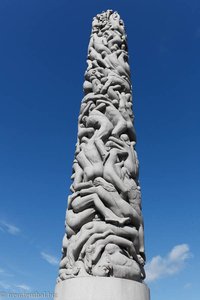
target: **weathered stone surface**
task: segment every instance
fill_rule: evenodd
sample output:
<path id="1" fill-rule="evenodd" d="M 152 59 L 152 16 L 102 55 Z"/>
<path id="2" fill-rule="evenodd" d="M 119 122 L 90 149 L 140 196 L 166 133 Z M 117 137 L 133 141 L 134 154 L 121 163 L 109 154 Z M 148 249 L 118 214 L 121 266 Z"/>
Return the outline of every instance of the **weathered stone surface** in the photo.
<path id="1" fill-rule="evenodd" d="M 145 284 L 130 280 L 115 278 L 110 278 L 96 277 L 79 277 L 74 279 L 68 280 L 63 281 L 58 283 L 55 292 L 55 300 L 150 300 L 150 296 L 148 287 Z"/>
<path id="2" fill-rule="evenodd" d="M 130 68 L 128 63 L 127 40 L 123 22 L 117 12 L 109 10 L 98 15 L 93 19 L 91 36 L 88 51 L 88 65 L 83 86 L 84 90 L 84 97 L 81 104 L 80 115 L 78 121 L 78 137 L 73 165 L 73 170 L 71 190 L 72 194 L 68 198 L 68 204 L 66 216 L 66 232 L 63 239 L 62 258 L 59 271 L 58 286 L 63 290 L 62 299 L 70 293 L 70 300 L 126 299 L 141 300 L 148 300 L 148 293 L 146 287 L 140 283 L 145 279 L 144 265 L 145 261 L 143 220 L 141 209 L 141 193 L 138 178 L 138 172 L 139 164 L 135 148 L 136 136 L 133 124 L 132 99 L 132 94 L 130 76 Z M 104 294 L 100 298 L 87 295 L 82 297 L 82 292 L 86 283 L 91 285 L 90 280 L 95 284 L 90 288 L 90 292 L 102 289 Z M 117 291 L 124 297 L 118 298 L 109 298 L 112 293 L 117 295 Z M 112 277 L 119 278 L 113 281 L 109 278 L 108 281 L 99 277 Z M 78 293 L 76 293 L 76 284 L 78 288 Z M 72 289 L 76 294 L 72 296 Z M 127 282 L 120 279 L 129 279 Z M 111 283 L 111 292 L 108 288 Z M 67 280 L 73 278 L 77 280 Z"/>

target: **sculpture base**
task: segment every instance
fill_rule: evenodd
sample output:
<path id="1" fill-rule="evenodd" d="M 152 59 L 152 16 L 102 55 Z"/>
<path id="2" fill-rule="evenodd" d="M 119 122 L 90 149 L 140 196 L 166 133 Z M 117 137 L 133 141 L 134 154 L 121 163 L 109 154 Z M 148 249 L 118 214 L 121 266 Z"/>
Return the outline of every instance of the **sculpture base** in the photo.
<path id="1" fill-rule="evenodd" d="M 94 277 L 81 277 L 69 279 L 60 282 L 56 285 L 55 294 L 55 300 L 150 300 L 150 295 L 148 287 L 145 284 L 130 280 L 110 277 Z"/>

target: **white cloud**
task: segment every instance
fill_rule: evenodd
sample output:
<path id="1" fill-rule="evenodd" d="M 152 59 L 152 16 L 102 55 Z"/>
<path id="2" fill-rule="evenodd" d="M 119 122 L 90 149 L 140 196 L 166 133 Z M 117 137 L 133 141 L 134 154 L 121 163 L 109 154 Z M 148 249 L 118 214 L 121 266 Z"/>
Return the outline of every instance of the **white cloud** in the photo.
<path id="1" fill-rule="evenodd" d="M 158 279 L 166 276 L 170 276 L 175 274 L 181 271 L 184 266 L 187 259 L 191 257 L 191 253 L 188 245 L 186 244 L 182 244 L 174 247 L 169 253 L 169 254 L 164 257 L 158 256 L 153 257 L 150 262 L 147 263 L 145 268 L 146 272 L 146 279 L 148 282 L 157 280 Z"/>
<path id="2" fill-rule="evenodd" d="M 59 263 L 59 261 L 56 257 L 45 252 L 41 252 L 41 254 L 42 258 L 48 262 L 49 264 L 54 265 L 58 265 Z"/>
<path id="3" fill-rule="evenodd" d="M 10 287 L 10 284 L 5 283 L 7 282 L 1 281 L 0 282 L 0 287 L 4 289 L 10 289 L 11 285 Z"/>
<path id="4" fill-rule="evenodd" d="M 0 230 L 4 232 L 6 232 L 13 235 L 18 235 L 20 233 L 20 229 L 16 226 L 7 222 L 6 222 L 2 220 L 0 220 Z"/>
<path id="5" fill-rule="evenodd" d="M 28 285 L 24 284 L 15 284 L 11 283 L 13 284 L 8 283 L 5 281 L 0 281 L 0 288 L 1 288 L 5 290 L 14 291 L 12 292 L 16 291 L 16 287 L 17 288 L 21 291 L 30 291 L 31 289 Z"/>
<path id="6" fill-rule="evenodd" d="M 0 277 L 2 278 L 9 277 L 13 277 L 14 275 L 1 268 L 0 269 Z"/>
<path id="7" fill-rule="evenodd" d="M 24 284 L 17 284 L 19 285 L 14 285 L 21 290 L 26 291 L 30 291 L 31 289 L 28 285 Z"/>

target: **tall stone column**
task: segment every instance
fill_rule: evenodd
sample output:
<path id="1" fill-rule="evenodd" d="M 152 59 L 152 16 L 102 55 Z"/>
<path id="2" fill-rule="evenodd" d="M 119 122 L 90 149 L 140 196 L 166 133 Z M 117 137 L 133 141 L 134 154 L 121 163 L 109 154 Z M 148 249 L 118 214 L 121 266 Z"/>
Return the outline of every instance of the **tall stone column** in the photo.
<path id="1" fill-rule="evenodd" d="M 89 44 L 87 61 L 88 65 L 83 86 L 84 90 L 84 97 L 82 101 L 78 123 L 78 136 L 73 167 L 71 193 L 68 198 L 68 205 L 66 215 L 66 230 L 63 240 L 62 256 L 56 288 L 56 300 L 149 300 L 149 290 L 143 282 L 145 278 L 144 266 L 145 262 L 143 218 L 141 208 L 141 193 L 138 178 L 138 169 L 139 165 L 135 148 L 136 136 L 133 124 L 132 99 L 132 93 L 130 77 L 130 69 L 128 61 L 127 40 L 123 23 L 118 13 L 109 10 L 96 16 L 92 23 L 92 31 Z"/>

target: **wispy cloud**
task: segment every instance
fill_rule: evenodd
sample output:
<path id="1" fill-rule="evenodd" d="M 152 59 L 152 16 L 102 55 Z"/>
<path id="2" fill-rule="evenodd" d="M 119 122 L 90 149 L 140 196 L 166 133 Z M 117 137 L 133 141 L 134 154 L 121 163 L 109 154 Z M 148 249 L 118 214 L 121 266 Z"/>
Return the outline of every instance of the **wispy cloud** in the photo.
<path id="1" fill-rule="evenodd" d="M 24 284 L 20 284 L 8 283 L 4 280 L 1 280 L 0 283 L 0 288 L 4 290 L 8 290 L 13 292 L 17 290 L 16 289 L 19 291 L 29 291 L 31 290 L 30 286 L 27 286 L 29 285 L 22 283 Z"/>
<path id="2" fill-rule="evenodd" d="M 16 226 L 10 223 L 6 222 L 2 220 L 0 220 L 0 229 L 1 231 L 6 232 L 12 235 L 18 235 L 20 233 L 20 229 Z"/>
<path id="3" fill-rule="evenodd" d="M 4 278 L 6 277 L 13 277 L 13 275 L 8 273 L 4 269 L 0 268 L 0 275 L 2 279 L 1 281 L 0 279 L 0 288 L 2 288 L 4 290 L 16 291 L 16 289 L 17 287 L 17 290 L 24 291 L 29 291 L 31 290 L 30 286 L 26 285 L 28 284 L 21 283 L 23 284 L 18 284 L 11 282 L 10 278 L 8 283 L 8 279 Z"/>
<path id="4" fill-rule="evenodd" d="M 26 291 L 30 291 L 31 290 L 30 286 L 29 286 L 25 284 L 19 284 L 14 286 L 18 288 L 21 290 Z"/>
<path id="5" fill-rule="evenodd" d="M 3 278 L 7 277 L 5 278 L 9 277 L 13 277 L 15 276 L 6 270 L 2 268 L 0 268 L 0 277 Z"/>
<path id="6" fill-rule="evenodd" d="M 184 266 L 187 259 L 191 257 L 191 253 L 188 245 L 186 244 L 182 244 L 180 245 L 176 245 L 165 257 L 157 256 L 153 257 L 150 262 L 148 262 L 145 269 L 147 278 L 146 279 L 148 282 L 157 280 L 158 279 L 166 276 L 170 276 L 175 274 L 181 271 Z"/>
<path id="7" fill-rule="evenodd" d="M 0 287 L 4 289 L 5 290 L 10 289 L 11 288 L 10 284 L 9 284 L 4 281 L 0 281 Z"/>
<path id="8" fill-rule="evenodd" d="M 49 264 L 54 265 L 58 265 L 59 261 L 57 257 L 56 259 L 56 257 L 45 252 L 41 252 L 41 254 L 42 258 L 48 262 Z"/>

